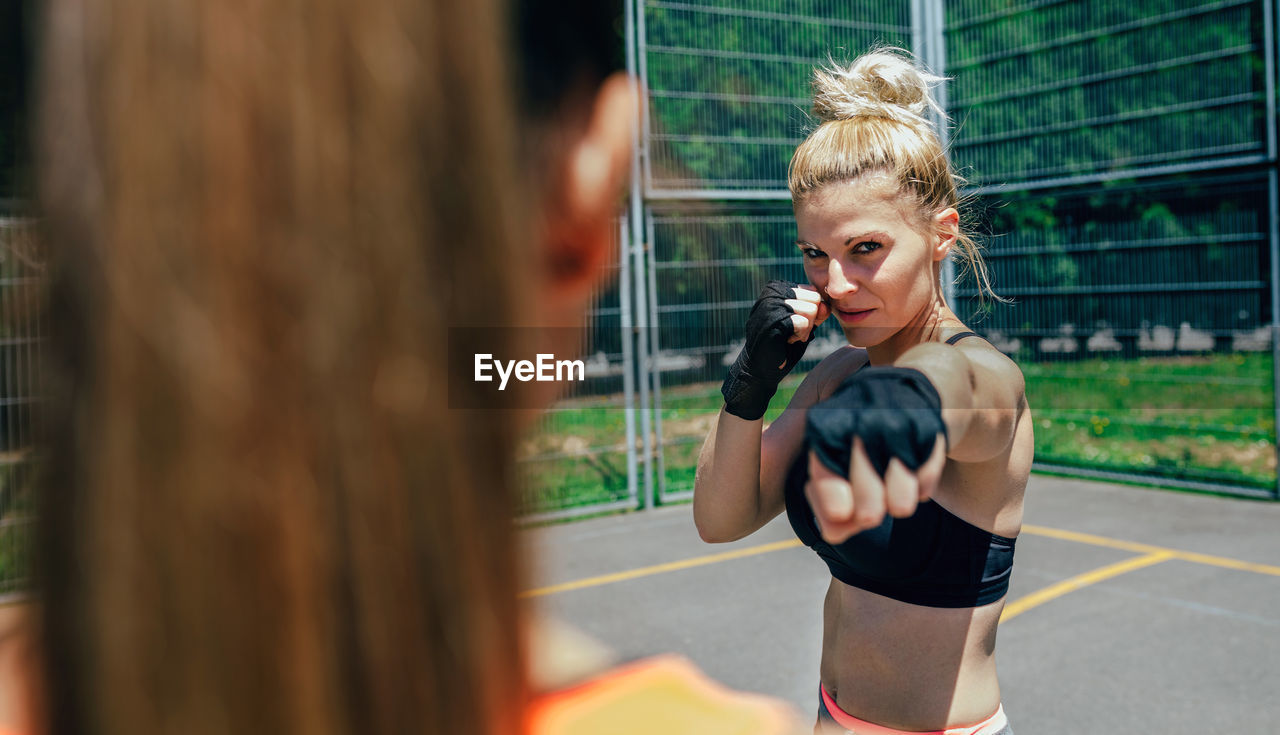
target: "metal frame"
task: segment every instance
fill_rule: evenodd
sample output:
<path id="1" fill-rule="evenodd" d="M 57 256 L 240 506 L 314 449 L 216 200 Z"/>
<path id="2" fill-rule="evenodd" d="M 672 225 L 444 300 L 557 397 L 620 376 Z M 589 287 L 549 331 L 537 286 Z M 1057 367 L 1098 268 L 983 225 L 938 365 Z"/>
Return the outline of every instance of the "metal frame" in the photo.
<path id="1" fill-rule="evenodd" d="M 1280 173 L 1276 170 L 1280 163 L 1277 158 L 1276 41 L 1276 19 L 1275 0 L 1263 0 L 1263 13 L 1266 101 L 1266 135 L 1268 160 L 1270 164 L 1268 172 L 1270 279 L 1271 325 L 1271 336 L 1273 371 L 1272 383 L 1274 410 L 1273 414 L 1276 437 L 1277 473 L 1276 485 L 1272 488 L 1272 497 L 1280 500 Z"/>
<path id="2" fill-rule="evenodd" d="M 641 94 L 637 95 L 638 115 L 642 124 L 633 137 L 633 144 L 628 220 L 631 234 L 629 258 L 634 268 L 633 275 L 636 324 L 631 335 L 624 335 L 624 341 L 635 340 L 636 360 L 640 373 L 638 377 L 640 416 L 643 452 L 643 488 L 640 492 L 640 508 L 649 508 L 653 503 L 653 482 L 650 385 L 648 376 L 648 346 L 643 338 L 647 325 L 648 311 L 645 305 L 648 288 L 645 276 L 644 199 L 645 182 L 648 176 L 649 159 L 646 142 L 649 137 L 647 95 L 642 85 Z M 630 73 L 642 80 L 643 86 L 648 77 L 647 70 L 643 0 L 626 0 L 625 9 L 627 68 Z M 635 441 L 629 437 L 628 453 L 635 451 Z"/>
<path id="3" fill-rule="evenodd" d="M 892 23 L 876 23 L 850 19 L 824 18 L 803 14 L 658 0 L 630 0 L 636 16 L 636 26 L 641 35 L 637 42 L 639 70 L 646 100 L 641 113 L 641 126 L 645 151 L 643 158 L 644 198 L 646 202 L 679 201 L 782 201 L 791 198 L 785 186 L 760 186 L 755 179 L 744 179 L 741 187 L 714 182 L 709 187 L 689 186 L 678 180 L 666 186 L 655 179 L 652 141 L 707 142 L 727 142 L 746 143 L 752 140 L 737 132 L 729 135 L 690 135 L 683 132 L 656 134 L 652 126 L 651 99 L 712 99 L 729 98 L 736 101 L 787 103 L 800 107 L 808 103 L 808 97 L 749 96 L 706 93 L 683 93 L 666 90 L 651 91 L 648 58 L 650 52 L 679 54 L 752 61 L 771 61 L 810 65 L 822 61 L 820 57 L 790 53 L 760 53 L 748 50 L 704 49 L 673 45 L 657 45 L 649 43 L 645 8 L 699 13 L 723 17 L 798 24 L 866 33 L 890 34 L 898 38 L 917 37 L 909 26 Z M 800 138 L 771 136 L 766 139 L 771 144 L 793 146 Z M 913 7 L 923 0 L 900 0 L 902 8 Z M 919 15 L 912 12 L 912 20 Z"/>
<path id="4" fill-rule="evenodd" d="M 655 237 L 655 226 L 653 210 L 649 208 L 646 212 L 645 230 L 646 234 L 646 265 L 647 277 L 646 281 L 649 292 L 649 328 L 647 332 L 651 355 L 655 361 L 661 356 L 659 337 L 659 315 L 657 299 Z M 666 445 L 662 417 L 661 371 L 656 369 L 656 362 L 648 372 L 652 380 L 652 392 L 654 409 L 655 447 L 655 455 L 657 482 L 656 487 L 655 504 L 662 504 L 671 500 L 667 492 L 665 453 L 664 449 Z"/>
<path id="5" fill-rule="evenodd" d="M 41 341 L 44 330 L 37 313 L 13 310 L 20 301 L 9 297 L 7 290 L 14 287 L 24 288 L 37 286 L 42 279 L 32 275 L 10 275 L 0 279 L 0 311 L 9 326 L 18 328 L 18 333 L 0 338 L 0 344 L 7 349 L 2 356 L 6 364 L 0 367 L 0 374 L 4 379 L 0 387 L 0 406 L 11 407 L 30 406 L 42 397 L 41 373 L 31 371 L 37 344 Z M 28 202 L 10 199 L 0 201 L 0 251 L 7 247 L 11 237 L 18 238 L 30 237 L 36 221 L 25 215 L 30 211 Z M 10 508 L 9 514 L 0 520 L 0 543 L 7 547 L 5 551 L 18 551 L 28 544 L 35 518 L 28 513 L 20 513 Z M 9 569 L 0 579 L 0 605 L 25 601 L 28 595 L 22 591 L 29 578 L 29 569 Z M 11 482 L 19 469 L 38 460 L 37 455 L 27 450 L 17 450 L 0 455 L 0 473 L 4 482 Z M 28 444 L 30 428 L 20 412 L 17 417 L 11 416 L 0 429 L 0 434 L 8 441 L 14 431 L 19 445 Z M 19 359 L 24 368 L 11 361 L 17 356 L 10 349 L 23 353 Z"/>
<path id="6" fill-rule="evenodd" d="M 604 503 L 573 507 L 552 511 L 532 513 L 520 516 L 518 522 L 522 525 L 536 525 L 542 523 L 572 519 L 590 515 L 636 509 L 636 501 L 633 497 L 628 499 Z"/>
<path id="7" fill-rule="evenodd" d="M 648 146 L 651 135 L 651 126 L 648 81 L 648 49 L 644 7 L 645 0 L 627 0 L 626 20 L 635 30 L 636 39 L 628 39 L 629 45 L 636 47 L 637 58 L 628 62 L 628 70 L 640 80 L 641 86 L 638 97 L 640 129 L 635 144 L 642 175 L 638 181 L 633 176 L 632 185 L 634 192 L 636 187 L 642 185 L 641 194 L 643 198 L 649 197 L 652 190 L 652 172 Z M 633 166 L 633 174 L 637 170 Z"/>
<path id="8" fill-rule="evenodd" d="M 1275 491 L 1244 486 L 1168 478 L 1157 475 L 1093 469 L 1066 465 L 1057 465 L 1050 463 L 1033 462 L 1031 470 L 1083 478 L 1139 484 L 1149 486 L 1264 499 L 1276 499 Z"/>
<path id="9" fill-rule="evenodd" d="M 1267 79 L 1262 90 L 1255 86 L 1215 100 L 1189 99 L 1137 112 L 1118 114 L 1100 110 L 1098 118 L 1054 125 L 1048 119 L 1038 128 L 996 132 L 976 138 L 966 137 L 956 143 L 956 151 L 969 150 L 969 156 L 990 155 L 983 143 L 996 143 L 995 136 L 1030 141 L 1043 134 L 1079 135 L 1100 124 L 1110 122 L 1131 125 L 1148 117 L 1154 120 L 1174 114 L 1184 114 L 1216 104 L 1251 104 L 1265 102 L 1268 140 L 1231 138 L 1217 142 L 1200 141 L 1172 156 L 1168 151 L 1136 152 L 1124 159 L 1078 165 L 1068 160 L 1048 160 L 1039 170 L 979 171 L 988 180 L 978 180 L 968 193 L 978 195 L 1073 186 L 1112 180 L 1172 175 L 1232 166 L 1259 165 L 1275 161 L 1273 138 L 1274 58 L 1272 0 L 1219 0 L 1120 22 L 1101 28 L 1082 26 L 1069 33 L 1014 48 L 974 49 L 975 53 L 951 66 L 955 69 L 968 69 L 995 62 L 1008 62 L 1022 58 L 1031 63 L 1031 54 L 1086 43 L 1086 51 L 1105 36 L 1133 31 L 1157 32 L 1164 23 L 1188 24 L 1200 16 L 1226 13 L 1237 25 L 1231 26 L 1237 32 L 1248 33 L 1244 13 L 1263 12 L 1263 44 L 1253 34 L 1229 47 L 1198 51 L 1171 59 L 1162 54 L 1122 68 L 1097 70 L 1082 69 L 1079 77 L 1026 87 L 1012 87 L 977 98 L 972 95 L 957 101 L 956 109 L 966 110 L 978 103 L 1004 102 L 1022 96 L 1072 88 L 1088 92 L 1092 84 L 1179 67 L 1195 68 L 1202 62 L 1219 59 L 1227 60 L 1262 51 L 1267 68 Z M 945 33 L 965 33 L 970 42 L 975 41 L 971 28 L 1024 13 L 1032 14 L 1061 2 L 1031 2 L 1018 7 L 952 23 Z M 1141 47 L 1136 43 L 1122 47 L 1130 51 Z"/>
<path id="10" fill-rule="evenodd" d="M 629 501 L 633 507 L 638 496 L 638 461 L 636 453 L 636 428 L 634 351 L 630 336 L 633 332 L 630 267 L 626 254 L 630 248 L 626 218 L 622 217 L 619 224 L 619 282 L 621 346 L 623 358 L 624 416 Z"/>
<path id="11" fill-rule="evenodd" d="M 1098 170 L 1012 182 L 984 182 L 964 188 L 961 195 L 968 197 L 1051 189 L 1063 189 L 1118 180 L 1131 180 L 1139 188 L 1171 175 L 1268 168 L 1270 196 L 1268 237 L 1271 254 L 1272 350 L 1275 355 L 1273 383 L 1280 385 L 1280 203 L 1280 185 L 1276 172 L 1276 44 L 1274 0 L 1261 0 L 1265 33 L 1263 54 L 1266 65 L 1265 99 L 1267 119 L 1266 150 L 1243 155 L 1222 151 L 1211 158 L 1167 163 L 1134 161 L 1130 168 L 1119 170 Z M 947 74 L 946 32 L 1062 4 L 1067 0 L 1044 0 L 966 20 L 947 29 L 944 0 L 910 0 L 912 52 L 941 77 Z M 649 207 L 682 202 L 770 202 L 790 199 L 786 190 L 686 189 L 654 189 L 651 177 L 646 176 L 645 202 Z M 1118 24 L 1105 29 L 1089 29 L 1033 47 L 1059 46 L 1108 33 L 1141 27 L 1160 20 L 1176 21 L 1207 13 L 1249 5 L 1252 0 L 1225 0 Z M 1043 464 L 1042 469 L 1103 478 L 1147 482 L 1170 487 L 1247 495 L 1267 495 L 1252 488 L 1102 470 L 1088 471 L 1057 465 Z M 1101 81 L 1192 63 L 1205 54 L 1113 72 L 1094 74 L 1080 83 Z M 951 148 L 950 130 L 939 120 L 939 136 L 949 153 Z M 1249 49 L 1236 47 L 1211 54 L 1216 58 L 1246 53 Z M 1262 279 L 1229 285 L 1251 288 L 1266 288 L 1268 281 Z M 952 273 L 943 274 L 949 297 L 957 296 Z M 937 92 L 945 110 L 951 111 L 945 84 Z M 1231 97 L 1233 101 L 1257 100 L 1256 93 Z M 1280 391 L 1275 402 L 1275 418 L 1280 426 Z M 1029 50 L 1022 47 L 1001 54 L 1011 57 Z M 1128 291 L 1143 290 L 1141 285 L 1110 289 Z M 665 498 L 665 483 L 659 483 L 659 503 Z M 1271 495 L 1280 498 L 1280 476 Z M 656 310 L 650 320 L 656 329 Z M 659 434 L 659 448 L 666 438 Z M 960 68 L 978 63 L 971 60 Z M 655 386 L 660 381 L 655 371 Z"/>
<path id="12" fill-rule="evenodd" d="M 1064 46 L 1086 40 L 1117 34 L 1155 24 L 1192 17 L 1235 7 L 1250 5 L 1257 0 L 1220 0 L 1199 6 L 1184 8 L 1109 26 L 1098 28 L 1068 36 L 1062 36 L 1049 41 L 1030 44 L 1017 48 L 1009 49 L 968 60 L 958 66 L 965 68 L 1014 57 L 1035 51 Z M 1013 10 L 1009 15 L 1013 15 L 1030 10 L 1036 10 L 1054 3 L 1029 4 Z M 973 19 L 958 25 L 962 28 L 997 19 L 992 16 L 979 21 Z M 950 30 L 959 30 L 955 26 Z"/>
<path id="13" fill-rule="evenodd" d="M 925 4 L 921 11 L 925 18 L 924 27 L 926 35 L 926 53 L 924 60 L 927 67 L 935 74 L 943 79 L 936 88 L 936 100 L 943 113 L 931 115 L 935 120 L 936 130 L 942 149 L 950 163 L 951 155 L 951 135 L 948 108 L 945 15 L 944 0 L 924 0 Z M 943 292 L 948 303 L 955 303 L 956 293 L 956 267 L 953 259 L 948 258 L 942 263 L 941 276 Z"/>
<path id="14" fill-rule="evenodd" d="M 655 134 L 651 99 L 714 100 L 738 96 L 709 92 L 664 90 L 649 94 L 649 54 L 666 48 L 649 44 L 645 8 L 749 18 L 759 21 L 810 22 L 816 19 L 791 13 L 700 5 L 669 0 L 625 0 L 627 69 L 641 81 L 637 135 L 633 141 L 631 193 L 626 206 L 620 260 L 624 362 L 629 366 L 624 378 L 629 499 L 570 511 L 529 516 L 529 521 L 656 505 L 688 498 L 689 493 L 668 490 L 664 449 L 668 443 L 662 420 L 664 378 L 656 363 L 661 353 L 659 329 L 663 316 L 684 307 L 658 304 L 658 265 L 655 261 L 655 211 L 704 205 L 785 202 L 791 197 L 785 188 L 663 187 L 656 183 L 651 145 L 659 139 L 744 139 L 731 135 Z M 1015 181 L 980 181 L 961 190 L 965 198 L 1045 190 L 1063 190 L 1121 180 L 1133 181 L 1126 189 L 1141 189 L 1178 174 L 1200 174 L 1198 181 L 1213 181 L 1215 174 L 1266 173 L 1268 209 L 1266 237 L 1270 256 L 1270 279 L 1230 285 L 1263 288 L 1269 285 L 1274 386 L 1280 386 L 1280 172 L 1277 168 L 1277 0 L 1221 0 L 1100 28 L 1081 27 L 1078 32 L 969 59 L 949 69 L 947 58 L 948 33 L 1064 5 L 1071 0 L 1030 0 L 1015 6 L 947 24 L 945 0 L 907 0 L 911 27 L 843 21 L 835 25 L 910 35 L 912 53 L 939 76 L 991 61 L 1096 38 L 1104 34 L 1136 29 L 1159 21 L 1182 22 L 1201 14 L 1247 6 L 1262 9 L 1263 48 L 1238 46 L 1156 60 L 1116 70 L 1084 70 L 1080 78 L 953 101 L 946 81 L 935 91 L 945 111 L 962 110 L 977 102 L 997 102 L 1006 97 L 1119 80 L 1136 74 L 1169 73 L 1178 67 L 1261 50 L 1265 63 L 1265 91 L 1230 98 L 1238 102 L 1265 97 L 1265 144 L 1242 153 L 1239 146 L 1188 153 L 1187 159 L 1169 163 L 1133 158 L 1129 168 L 1070 172 Z M 1152 484 L 1194 490 L 1280 498 L 1280 472 L 1272 492 L 1211 482 L 1172 479 L 1135 473 L 1036 463 L 1037 469 L 1086 477 Z M 954 264 L 942 275 L 949 299 L 972 295 L 954 287 Z M 795 55 L 708 51 L 708 55 L 750 58 L 791 58 Z M 938 118 L 938 134 L 950 157 L 955 141 L 944 118 Z M 772 92 L 751 102 L 801 104 Z M 1274 415 L 1280 427 L 1280 393 L 1275 392 Z M 1135 291 L 1145 288 L 1142 284 L 1109 290 Z M 1202 106 L 1208 102 L 1194 101 L 1176 108 Z M 1015 132 L 1029 136 L 1039 129 Z M 739 177 L 745 185 L 751 176 Z"/>
<path id="15" fill-rule="evenodd" d="M 618 248 L 619 328 L 621 339 L 624 426 L 627 484 L 627 494 L 625 498 L 586 505 L 520 514 L 518 521 L 522 524 L 533 524 L 574 518 L 597 513 L 635 509 L 640 499 L 638 475 L 640 459 L 636 450 L 637 401 L 635 384 L 638 374 L 633 342 L 635 331 L 633 315 L 631 245 L 630 229 L 627 214 L 622 214 L 618 221 Z M 540 455 L 522 461 L 533 462 L 562 457 Z"/>

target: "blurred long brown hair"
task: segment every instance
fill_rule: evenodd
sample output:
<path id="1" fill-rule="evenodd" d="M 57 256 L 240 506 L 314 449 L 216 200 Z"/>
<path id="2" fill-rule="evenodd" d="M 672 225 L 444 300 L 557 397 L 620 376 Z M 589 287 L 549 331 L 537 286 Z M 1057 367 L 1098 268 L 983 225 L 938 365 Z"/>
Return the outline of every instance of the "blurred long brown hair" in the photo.
<path id="1" fill-rule="evenodd" d="M 511 427 L 493 412 L 450 410 L 445 373 L 447 329 L 514 312 L 518 277 L 512 233 L 524 216 L 510 209 L 517 200 L 502 11 L 497 0 L 186 0 L 47 0 L 41 80 L 39 187 L 52 261 L 51 448 L 42 495 L 38 574 L 48 722 L 50 733 L 517 733 L 525 693 L 515 602 L 517 576 L 512 529 Z"/>

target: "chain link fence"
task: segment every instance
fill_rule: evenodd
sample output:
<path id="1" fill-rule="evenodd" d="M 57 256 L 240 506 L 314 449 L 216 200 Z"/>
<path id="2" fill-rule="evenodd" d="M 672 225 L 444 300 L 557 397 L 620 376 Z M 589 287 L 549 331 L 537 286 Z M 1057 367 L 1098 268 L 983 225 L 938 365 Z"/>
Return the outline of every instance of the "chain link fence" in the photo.
<path id="1" fill-rule="evenodd" d="M 912 48 L 911 3 L 901 0 L 830 3 L 817 0 L 689 3 L 649 0 L 640 7 L 640 63 L 647 93 L 644 120 L 644 183 L 648 198 L 739 198 L 761 196 L 774 199 L 785 186 L 785 171 L 793 149 L 803 139 L 808 122 L 808 83 L 812 69 L 830 56 L 847 57 L 874 43 Z"/>
<path id="2" fill-rule="evenodd" d="M 526 521 L 545 521 L 636 507 L 639 501 L 640 454 L 644 448 L 644 435 L 638 428 L 637 406 L 641 396 L 637 389 L 634 332 L 636 324 L 631 291 L 633 282 L 628 221 L 624 218 L 619 222 L 615 262 L 608 264 L 604 282 L 593 297 L 578 351 L 584 365 L 582 381 L 566 382 L 567 394 L 527 432 L 518 450 L 517 464 L 521 481 L 520 510 Z"/>
<path id="3" fill-rule="evenodd" d="M 829 58 L 845 62 L 875 44 L 905 47 L 950 80 L 940 94 L 955 125 L 948 133 L 953 160 L 967 180 L 965 215 L 984 244 L 997 291 L 1011 302 L 982 309 L 966 280 L 949 288 L 959 314 L 1023 367 L 1036 420 L 1037 462 L 1042 469 L 1270 497 L 1276 492 L 1276 373 L 1278 208 L 1274 0 L 1150 0 L 1122 5 L 1095 0 L 845 0 L 629 0 L 626 21 L 632 68 L 644 83 L 634 203 L 620 223 L 617 260 L 590 316 L 582 351 L 587 377 L 523 441 L 519 456 L 525 518 L 550 519 L 678 500 L 690 495 L 699 447 L 719 409 L 719 381 L 740 345 L 740 326 L 762 283 L 770 278 L 802 279 L 785 180 L 790 153 L 810 128 L 808 83 L 812 69 Z M 30 523 L 31 407 L 41 394 L 33 357 L 42 333 L 29 297 L 41 275 L 30 221 L 0 214 L 0 594 L 22 587 Z M 837 329 L 827 325 L 798 373 L 843 342 Z M 769 418 L 776 415 L 801 375 L 784 382 Z"/>
<path id="4" fill-rule="evenodd" d="M 37 356 L 44 330 L 39 318 L 39 289 L 43 281 L 44 270 L 39 255 L 34 222 L 29 219 L 0 212 L 0 600 L 25 589 L 30 568 L 29 552 L 35 502 L 30 487 L 35 465 L 33 410 L 41 395 L 41 374 L 37 366 Z"/>
<path id="5" fill-rule="evenodd" d="M 975 185 L 996 184 L 1007 190 L 1194 168 L 1222 168 L 1226 163 L 1261 162 L 1267 158 L 1267 92 L 1264 4 L 1253 0 L 1190 3 L 1180 0 L 1115 3 L 1076 0 L 1069 2 L 1030 2 L 1014 5 L 981 1 L 948 3 L 946 32 L 949 111 L 956 123 L 952 157 Z"/>
<path id="6" fill-rule="evenodd" d="M 964 217 L 984 245 L 996 289 L 1009 303 L 982 306 L 970 281 L 947 284 L 960 317 L 1022 365 L 1036 421 L 1037 466 L 1043 470 L 1247 495 L 1276 496 L 1277 212 L 1275 86 L 1275 14 L 1272 0 L 1151 1 L 1118 5 L 1097 0 L 924 0 L 847 3 L 716 0 L 692 3 L 634 0 L 635 69 L 647 86 L 639 150 L 643 226 L 630 229 L 633 295 L 637 424 L 637 505 L 683 499 L 691 493 L 698 450 L 719 410 L 719 382 L 739 347 L 743 319 L 762 283 L 770 278 L 803 279 L 785 182 L 788 157 L 810 127 L 808 77 L 828 57 L 845 62 L 875 44 L 905 47 L 949 80 L 940 95 L 955 124 L 947 133 L 953 161 L 967 181 Z M 837 329 L 827 326 L 797 373 L 844 342 Z M 777 415 L 799 378 L 785 382 L 767 419 Z"/>

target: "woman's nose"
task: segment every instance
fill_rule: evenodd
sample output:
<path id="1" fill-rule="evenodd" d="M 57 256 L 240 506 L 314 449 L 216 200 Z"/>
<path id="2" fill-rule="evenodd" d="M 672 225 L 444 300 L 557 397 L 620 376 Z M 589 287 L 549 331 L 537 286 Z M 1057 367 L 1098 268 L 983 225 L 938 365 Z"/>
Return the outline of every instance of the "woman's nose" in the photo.
<path id="1" fill-rule="evenodd" d="M 828 269 L 828 282 L 826 288 L 828 296 L 833 299 L 839 299 L 857 290 L 856 284 L 845 276 L 843 269 L 838 260 L 831 259 Z"/>

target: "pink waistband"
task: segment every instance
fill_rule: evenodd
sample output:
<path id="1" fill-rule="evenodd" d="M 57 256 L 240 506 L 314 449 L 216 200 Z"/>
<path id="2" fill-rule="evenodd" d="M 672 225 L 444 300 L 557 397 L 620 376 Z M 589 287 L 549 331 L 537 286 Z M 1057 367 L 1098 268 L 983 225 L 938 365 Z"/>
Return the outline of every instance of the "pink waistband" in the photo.
<path id="1" fill-rule="evenodd" d="M 821 697 L 832 718 L 841 726 L 857 735 L 989 735 L 997 732 L 1008 724 L 1001 704 L 993 715 L 977 724 L 932 731 L 926 733 L 904 731 L 868 722 L 855 717 L 842 710 L 822 685 L 820 685 Z"/>

